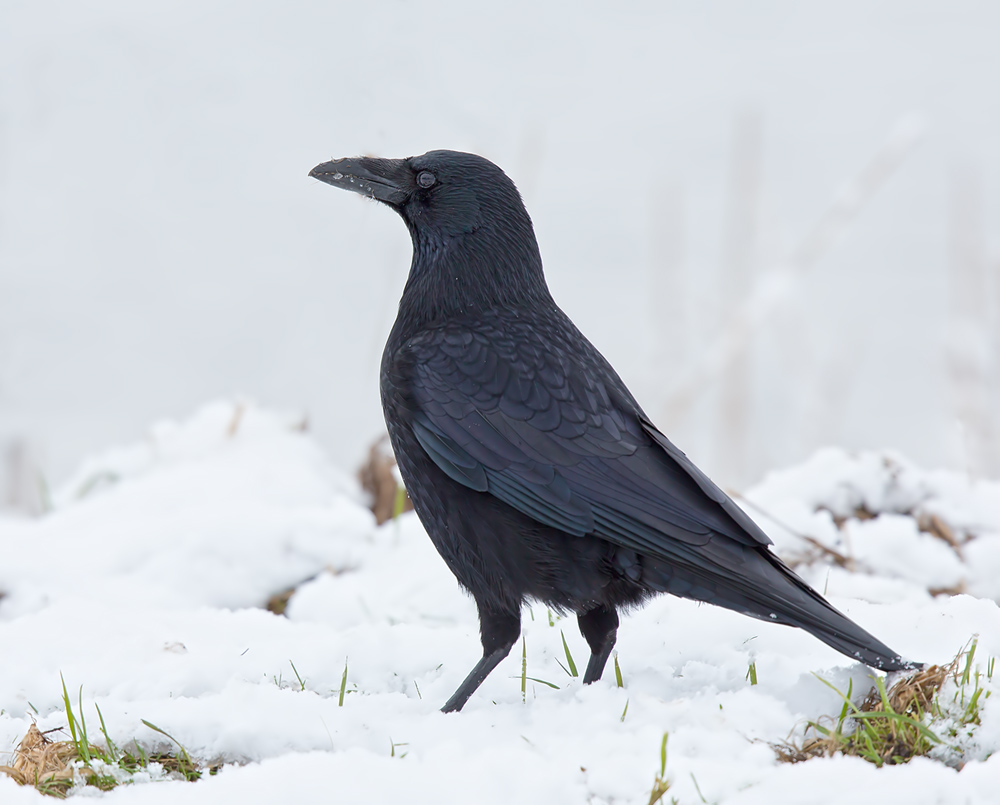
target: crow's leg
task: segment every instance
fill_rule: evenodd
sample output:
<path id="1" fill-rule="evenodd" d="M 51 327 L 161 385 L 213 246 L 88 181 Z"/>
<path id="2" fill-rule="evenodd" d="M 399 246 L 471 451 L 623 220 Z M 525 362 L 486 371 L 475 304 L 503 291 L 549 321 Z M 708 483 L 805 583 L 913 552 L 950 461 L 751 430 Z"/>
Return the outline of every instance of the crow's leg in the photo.
<path id="1" fill-rule="evenodd" d="M 592 653 L 583 680 L 583 684 L 590 684 L 601 678 L 604 668 L 616 641 L 619 619 L 615 609 L 600 606 L 592 610 L 578 615 L 579 629 L 589 644 Z"/>
<path id="2" fill-rule="evenodd" d="M 484 653 L 482 658 L 443 707 L 442 712 L 459 711 L 488 675 L 508 654 L 520 633 L 520 611 L 494 612 L 479 606 L 481 636 Z"/>

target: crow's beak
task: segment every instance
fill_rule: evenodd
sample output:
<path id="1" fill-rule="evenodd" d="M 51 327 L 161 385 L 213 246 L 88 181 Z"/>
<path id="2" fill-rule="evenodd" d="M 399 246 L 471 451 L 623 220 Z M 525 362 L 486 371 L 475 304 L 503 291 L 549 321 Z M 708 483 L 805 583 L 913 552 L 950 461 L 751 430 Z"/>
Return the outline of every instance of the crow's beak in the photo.
<path id="1" fill-rule="evenodd" d="M 370 197 L 394 206 L 400 205 L 407 199 L 414 189 L 412 172 L 403 160 L 385 159 L 369 157 L 356 157 L 339 159 L 317 165 L 308 174 L 326 183 Z"/>

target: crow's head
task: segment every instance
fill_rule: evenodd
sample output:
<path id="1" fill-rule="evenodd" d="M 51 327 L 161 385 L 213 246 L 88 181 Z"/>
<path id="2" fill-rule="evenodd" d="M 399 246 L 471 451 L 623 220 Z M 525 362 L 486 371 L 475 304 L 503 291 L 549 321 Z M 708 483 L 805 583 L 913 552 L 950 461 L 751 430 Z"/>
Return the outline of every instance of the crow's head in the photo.
<path id="1" fill-rule="evenodd" d="M 473 154 L 442 150 L 404 159 L 388 159 L 369 157 L 344 158 L 320 164 L 311 170 L 309 175 L 329 184 L 359 193 L 387 204 L 401 214 L 411 228 L 427 235 L 448 238 L 470 234 L 499 223 L 517 226 L 531 225 L 519 194 L 512 181 L 492 162 Z"/>
<path id="2" fill-rule="evenodd" d="M 468 153 L 440 150 L 405 159 L 362 157 L 338 159 L 314 167 L 309 174 L 323 182 L 373 198 L 395 209 L 407 223 L 415 249 L 403 300 L 416 318 L 442 317 L 446 312 L 498 306 L 510 307 L 538 302 L 553 306 L 543 276 L 541 259 L 531 223 L 515 185 L 495 164 L 481 157 Z"/>

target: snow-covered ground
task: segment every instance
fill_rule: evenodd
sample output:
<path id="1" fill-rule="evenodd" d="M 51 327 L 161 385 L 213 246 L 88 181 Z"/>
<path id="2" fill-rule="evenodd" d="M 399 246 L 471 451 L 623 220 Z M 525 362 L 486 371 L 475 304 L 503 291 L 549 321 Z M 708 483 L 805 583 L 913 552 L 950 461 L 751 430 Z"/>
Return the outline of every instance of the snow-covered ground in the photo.
<path id="1" fill-rule="evenodd" d="M 100 796 L 112 803 L 189 803 L 307 802 L 646 803 L 659 766 L 662 734 L 668 732 L 668 795 L 686 803 L 818 803 L 860 801 L 996 803 L 1000 766 L 1000 696 L 986 699 L 961 772 L 928 758 L 881 770 L 853 757 L 780 765 L 769 747 L 812 718 L 840 711 L 839 699 L 813 672 L 842 688 L 867 689 L 869 672 L 801 632 L 664 596 L 623 620 L 618 646 L 624 688 L 618 688 L 611 665 L 603 680 L 585 688 L 564 670 L 563 635 L 578 665 L 588 656 L 574 622 L 535 606 L 523 614 L 527 675 L 559 687 L 529 681 L 522 702 L 520 649 L 511 653 L 458 715 L 437 712 L 479 656 L 476 613 L 410 513 L 377 528 L 352 477 L 334 467 L 296 415 L 278 415 L 241 402 L 216 402 L 183 422 L 157 424 L 144 442 L 96 456 L 53 496 L 53 511 L 41 519 L 0 519 L 0 749 L 11 751 L 35 719 L 41 731 L 65 725 L 60 674 L 75 697 L 79 689 L 92 738 L 97 732 L 97 704 L 114 742 L 166 748 L 166 740 L 142 724 L 145 719 L 173 735 L 200 762 L 225 762 L 221 772 L 198 781 L 125 785 Z M 1000 645 L 1000 484 L 914 468 L 899 457 L 828 450 L 799 467 L 770 475 L 746 496 L 748 510 L 769 528 L 780 552 L 841 609 L 908 657 L 944 664 L 978 633 L 982 669 Z M 0 775 L 0 803 L 43 803 L 41 795 Z M 284 618 L 262 608 L 271 595 L 298 584 Z M 965 589 L 970 594 L 931 596 L 928 589 Z M 756 663 L 758 685 L 746 680 L 749 662 Z M 348 693 L 338 703 L 345 663 Z"/>

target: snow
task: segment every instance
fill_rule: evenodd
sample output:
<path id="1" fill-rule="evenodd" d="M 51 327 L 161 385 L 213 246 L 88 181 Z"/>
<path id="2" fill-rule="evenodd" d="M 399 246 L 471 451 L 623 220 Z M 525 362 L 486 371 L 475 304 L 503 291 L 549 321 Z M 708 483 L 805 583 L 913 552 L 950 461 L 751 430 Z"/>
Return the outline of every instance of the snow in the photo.
<path id="1" fill-rule="evenodd" d="M 792 470 L 772 473 L 746 497 L 768 526 L 767 530 L 785 555 L 806 558 L 817 553 L 801 540 L 803 534 L 849 557 L 855 566 L 888 579 L 898 579 L 930 589 L 962 589 L 982 597 L 1000 599 L 1000 481 L 976 479 L 951 471 L 924 472 L 896 454 L 871 452 L 854 454 L 828 447 Z M 933 518 L 947 524 L 955 545 L 929 533 Z M 858 510 L 881 515 L 872 519 L 847 519 L 842 530 L 837 528 L 834 518 L 846 518 Z M 839 580 L 848 574 L 830 574 Z"/>
<path id="2" fill-rule="evenodd" d="M 60 676 L 81 700 L 91 735 L 97 733 L 96 703 L 116 744 L 138 739 L 147 749 L 168 748 L 166 739 L 142 724 L 144 718 L 172 735 L 199 761 L 226 765 L 197 782 L 137 782 L 98 796 L 112 803 L 304 801 L 542 803 L 645 803 L 658 770 L 661 735 L 669 733 L 666 801 L 731 803 L 824 802 L 886 798 L 913 803 L 994 801 L 1000 770 L 1000 709 L 987 698 L 980 726 L 964 746 L 968 762 L 960 772 L 928 758 L 880 770 L 852 757 L 779 765 L 767 743 L 781 741 L 811 718 L 840 711 L 837 695 L 812 675 L 814 671 L 841 689 L 867 690 L 870 672 L 800 631 L 752 620 L 713 607 L 662 597 L 623 619 L 617 649 L 625 687 L 618 689 L 611 664 L 603 680 L 586 688 L 560 668 L 563 634 L 579 667 L 588 655 L 574 623 L 533 605 L 522 618 L 528 676 L 554 683 L 558 690 L 530 680 L 522 703 L 520 644 L 457 715 L 437 712 L 480 654 L 475 608 L 443 565 L 412 512 L 377 528 L 353 479 L 332 465 L 297 416 L 270 412 L 245 401 L 218 401 L 183 421 L 157 424 L 143 442 L 95 456 L 52 496 L 54 509 L 39 520 L 0 518 L 0 746 L 12 750 L 35 718 L 41 731 L 65 726 Z M 908 657 L 946 663 L 977 633 L 980 665 L 1000 652 L 1000 614 L 994 601 L 1000 537 L 1000 485 L 915 467 L 896 456 L 826 450 L 796 468 L 772 474 L 747 495 L 747 510 L 771 531 L 782 555 L 802 558 L 799 571 L 827 592 L 833 603 Z M 962 536 L 961 554 L 915 526 L 921 512 L 936 512 Z M 854 555 L 857 572 L 828 566 L 802 536 Z M 42 796 L 0 775 L 0 802 L 38 803 Z M 299 584 L 283 618 L 262 609 L 269 596 Z M 979 595 L 931 596 L 926 587 L 960 581 Z M 837 529 L 832 520 L 862 507 L 881 516 Z M 746 681 L 750 661 L 756 662 L 759 685 Z M 338 696 L 346 663 L 348 678 L 343 707 Z"/>

